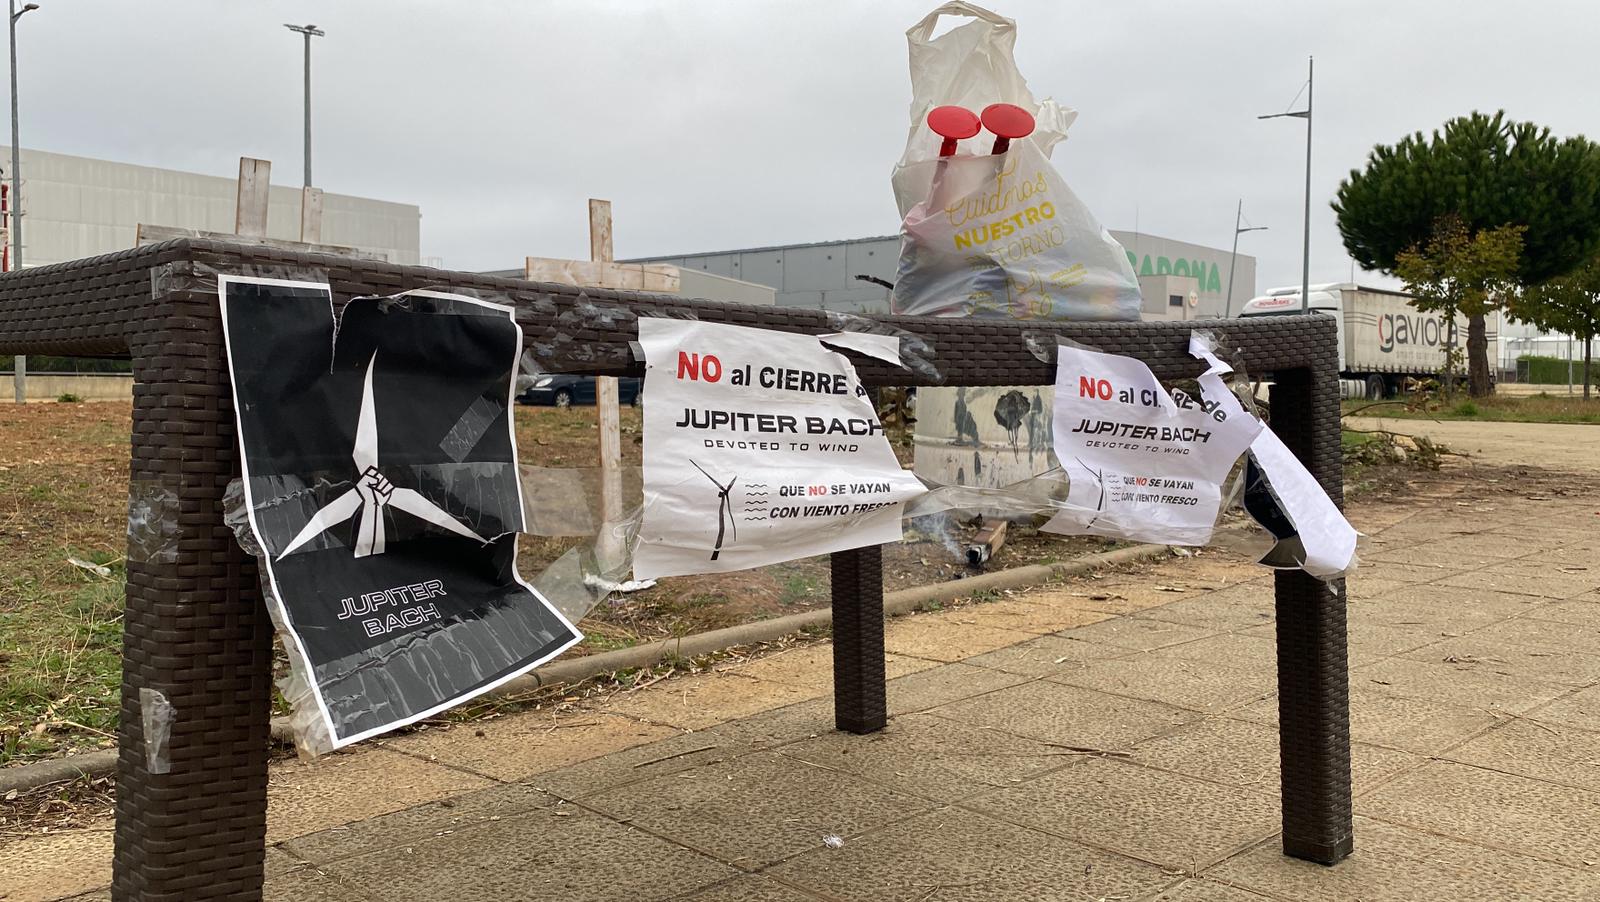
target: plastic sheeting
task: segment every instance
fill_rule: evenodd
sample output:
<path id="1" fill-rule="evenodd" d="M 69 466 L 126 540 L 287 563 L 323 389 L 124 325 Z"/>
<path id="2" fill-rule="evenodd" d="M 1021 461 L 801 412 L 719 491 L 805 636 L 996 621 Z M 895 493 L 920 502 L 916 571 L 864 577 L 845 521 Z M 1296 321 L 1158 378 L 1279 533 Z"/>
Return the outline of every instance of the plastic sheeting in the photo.
<path id="1" fill-rule="evenodd" d="M 1131 516 L 1110 528 L 1080 528 L 1103 514 L 1096 495 L 1073 491 L 1073 478 L 1061 467 L 1049 438 L 1057 406 L 1048 400 L 1053 391 L 1031 386 L 1032 402 L 1020 390 L 1003 388 L 937 390 L 958 399 L 954 412 L 939 404 L 950 399 L 935 396 L 919 402 L 918 415 L 953 420 L 942 439 L 930 438 L 928 420 L 919 420 L 917 472 L 931 491 L 907 506 L 908 519 L 954 512 L 1028 522 L 1063 534 L 1105 534 L 1130 540 L 1227 548 L 1274 567 L 1298 567 L 1306 559 L 1303 551 L 1262 526 L 1263 506 L 1277 503 L 1271 496 L 1250 505 L 1251 518 L 1239 504 L 1245 497 L 1250 455 L 1229 454 L 1214 515 L 1196 524 L 1184 535 L 1166 534 Z M 1319 543 L 1330 552 L 1313 560 L 1307 571 L 1324 580 L 1347 575 L 1358 564 L 1351 547 L 1355 538 L 1348 525 L 1319 488 L 1297 480 L 1295 491 L 1337 538 Z M 1200 380 L 1216 380 L 1209 390 L 1194 379 L 1162 384 L 1162 391 L 1176 397 L 1202 398 L 1225 391 L 1251 421 L 1261 418 L 1250 383 L 1241 363 L 1217 361 Z M 1001 419 L 1008 399 L 1027 406 L 1028 452 L 1024 453 L 1019 416 L 1008 445 L 985 441 L 984 418 Z M 1092 353 L 1095 349 L 1042 333 L 1024 335 L 1030 349 L 1040 361 L 1056 363 L 1058 346 Z M 1191 342 L 1198 359 L 1233 357 L 1207 333 L 1196 333 Z M 1282 513 L 1273 528 L 1284 534 L 1295 531 Z M 972 466 L 958 467 L 950 455 L 958 453 Z M 1276 440 L 1269 430 L 1261 429 L 1256 440 Z M 1313 488 L 1320 502 L 1308 494 Z"/>
<path id="2" fill-rule="evenodd" d="M 567 623 L 576 623 L 598 605 L 630 586 L 642 517 L 641 473 L 638 467 L 623 468 L 625 515 L 607 523 L 598 503 L 599 469 L 524 465 L 517 468 L 522 518 L 516 529 L 529 535 L 581 540 L 527 582 Z M 520 356 L 521 379 L 580 361 L 597 368 L 619 369 L 643 359 L 639 347 L 607 343 L 601 352 L 582 337 L 598 326 L 622 330 L 638 319 L 627 307 L 582 299 L 559 312 L 552 298 L 546 310 L 535 296 L 532 332 Z M 951 512 L 980 510 L 1038 524 L 1076 509 L 1070 477 L 1058 466 L 995 486 L 944 484 L 923 478 L 923 493 L 903 506 L 905 520 L 947 517 Z M 470 452 L 499 421 L 499 408 L 480 399 L 459 407 L 432 445 L 433 463 L 408 463 L 405 482 L 429 481 L 460 497 L 450 486 L 475 484 L 494 477 L 505 465 L 474 462 Z M 836 350 L 894 361 L 926 383 L 943 381 L 934 349 L 919 337 L 889 324 L 847 314 L 829 313 L 828 324 L 835 334 L 815 337 Z M 346 464 L 293 479 L 270 479 L 260 485 L 255 510 L 258 521 L 302 522 L 330 499 L 353 491 L 360 482 Z M 285 638 L 290 665 L 278 684 L 292 708 L 291 723 L 302 753 L 321 754 L 353 739 L 335 734 L 319 700 L 314 666 L 302 643 Z M 134 484 L 129 519 L 131 559 L 172 559 L 177 493 L 157 483 Z M 1241 515 L 1238 502 L 1244 493 L 1248 467 L 1242 458 L 1230 467 L 1209 544 L 1270 558 L 1278 539 Z M 247 551 L 261 558 L 265 553 L 252 526 L 243 484 L 235 480 L 225 502 L 227 522 Z M 423 293 L 369 300 L 377 314 L 438 313 L 439 301 Z M 270 567 L 262 566 L 262 592 L 281 635 L 293 636 L 288 610 L 270 576 Z M 1254 399 L 1241 366 L 1214 373 L 1241 408 L 1256 416 Z M 1055 361 L 1058 337 L 1043 332 L 1023 336 L 1040 360 Z M 152 736 L 159 736 L 160 718 L 174 713 L 151 698 Z M 302 273 L 275 268 L 261 278 L 294 279 Z M 508 299 L 493 292 L 473 292 L 485 304 Z M 322 536 L 310 545 L 328 548 L 330 537 Z M 1327 580 L 1349 569 L 1314 574 Z M 1177 386 L 1198 396 L 1191 381 Z M 839 527 L 848 534 L 852 522 L 848 517 Z M 529 301 L 519 294 L 525 319 Z M 671 318 L 694 320 L 680 310 Z"/>
<path id="3" fill-rule="evenodd" d="M 830 329 L 837 333 L 894 337 L 898 339 L 898 359 L 892 362 L 929 382 L 936 383 L 944 382 L 944 378 L 939 368 L 936 349 L 920 336 L 893 325 L 865 316 L 826 310 L 826 320 Z M 843 345 L 846 349 L 850 349 L 849 345 Z"/>
<path id="4" fill-rule="evenodd" d="M 907 32 L 913 93 L 910 132 L 891 181 L 902 218 L 902 245 L 892 303 L 896 313 L 1022 319 L 1137 320 L 1141 293 L 1126 254 L 1050 164 L 1050 152 L 1077 115 L 1048 99 L 1037 102 L 1013 59 L 1017 23 L 976 5 L 957 0 L 940 6 Z M 994 135 L 983 131 L 963 141 L 952 156 L 940 156 L 942 140 L 926 124 L 930 111 L 949 104 L 976 114 L 993 104 L 1011 104 L 1031 115 L 1036 123 L 1033 133 L 992 154 Z M 946 16 L 971 19 L 935 37 L 936 25 Z"/>

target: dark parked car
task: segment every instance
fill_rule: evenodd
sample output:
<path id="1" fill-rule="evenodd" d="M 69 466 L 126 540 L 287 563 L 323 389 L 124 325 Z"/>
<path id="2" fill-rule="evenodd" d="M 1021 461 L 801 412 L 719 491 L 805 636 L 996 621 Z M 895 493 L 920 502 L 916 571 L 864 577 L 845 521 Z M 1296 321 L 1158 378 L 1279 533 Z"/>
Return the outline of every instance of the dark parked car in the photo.
<path id="1" fill-rule="evenodd" d="M 517 396 L 517 402 L 524 404 L 566 407 L 573 405 L 593 405 L 596 401 L 596 380 L 594 376 L 580 375 L 541 375 L 533 378 L 532 385 Z M 642 401 L 642 380 L 638 378 L 624 377 L 618 379 L 619 403 L 638 406 Z"/>

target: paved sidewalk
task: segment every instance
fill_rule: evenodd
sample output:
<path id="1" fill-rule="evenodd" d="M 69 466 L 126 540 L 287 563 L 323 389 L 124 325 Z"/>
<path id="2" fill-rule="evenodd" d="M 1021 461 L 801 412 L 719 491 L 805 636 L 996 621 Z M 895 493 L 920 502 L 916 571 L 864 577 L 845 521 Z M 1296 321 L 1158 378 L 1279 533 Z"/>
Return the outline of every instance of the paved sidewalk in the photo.
<path id="1" fill-rule="evenodd" d="M 311 764 L 288 761 L 273 766 L 268 898 L 278 900 L 693 900 L 699 902 L 1038 900 L 1600 900 L 1600 480 L 1467 470 L 1403 504 L 1358 504 L 1352 517 L 1372 538 L 1350 587 L 1356 855 L 1330 870 L 1279 854 L 1271 575 L 1257 566 L 1213 553 L 1069 581 L 1003 600 L 900 619 L 889 628 L 891 726 L 863 738 L 832 732 L 828 645 L 810 645 L 555 714 L 536 711 L 403 736 Z M 9 845 L 0 872 L 0 900 L 108 899 L 110 826 Z"/>

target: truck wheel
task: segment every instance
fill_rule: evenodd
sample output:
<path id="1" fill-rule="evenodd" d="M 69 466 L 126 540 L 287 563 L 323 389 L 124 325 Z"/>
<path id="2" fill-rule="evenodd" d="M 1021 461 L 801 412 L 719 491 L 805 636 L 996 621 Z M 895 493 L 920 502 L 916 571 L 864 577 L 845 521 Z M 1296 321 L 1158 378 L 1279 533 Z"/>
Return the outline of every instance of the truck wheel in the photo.
<path id="1" fill-rule="evenodd" d="M 1388 394 L 1386 383 L 1383 376 L 1374 374 L 1367 377 L 1366 384 L 1366 396 L 1368 400 L 1383 400 Z"/>

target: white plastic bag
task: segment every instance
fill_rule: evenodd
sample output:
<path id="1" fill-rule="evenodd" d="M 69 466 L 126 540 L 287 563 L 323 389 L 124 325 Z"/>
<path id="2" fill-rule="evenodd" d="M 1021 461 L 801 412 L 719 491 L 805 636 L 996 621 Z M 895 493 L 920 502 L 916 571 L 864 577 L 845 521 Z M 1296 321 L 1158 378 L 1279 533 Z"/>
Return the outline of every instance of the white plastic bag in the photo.
<path id="1" fill-rule="evenodd" d="M 1077 115 L 1049 100 L 1035 101 L 1014 62 L 1015 22 L 969 3 L 955 0 L 940 7 L 907 32 L 914 97 L 906 149 L 893 175 L 893 185 L 903 221 L 901 258 L 892 303 L 896 313 L 1026 319 L 1138 320 L 1140 307 L 1139 286 L 1122 247 L 1098 223 L 1050 164 L 1048 155 Z M 1014 141 L 1002 154 L 989 154 L 993 136 L 985 132 L 959 143 L 955 156 L 939 157 L 941 139 L 926 126 L 927 113 L 941 105 L 958 105 L 977 113 L 993 103 L 1011 103 L 1035 115 L 1034 135 Z M 932 32 L 943 14 L 974 19 L 934 39 Z"/>

